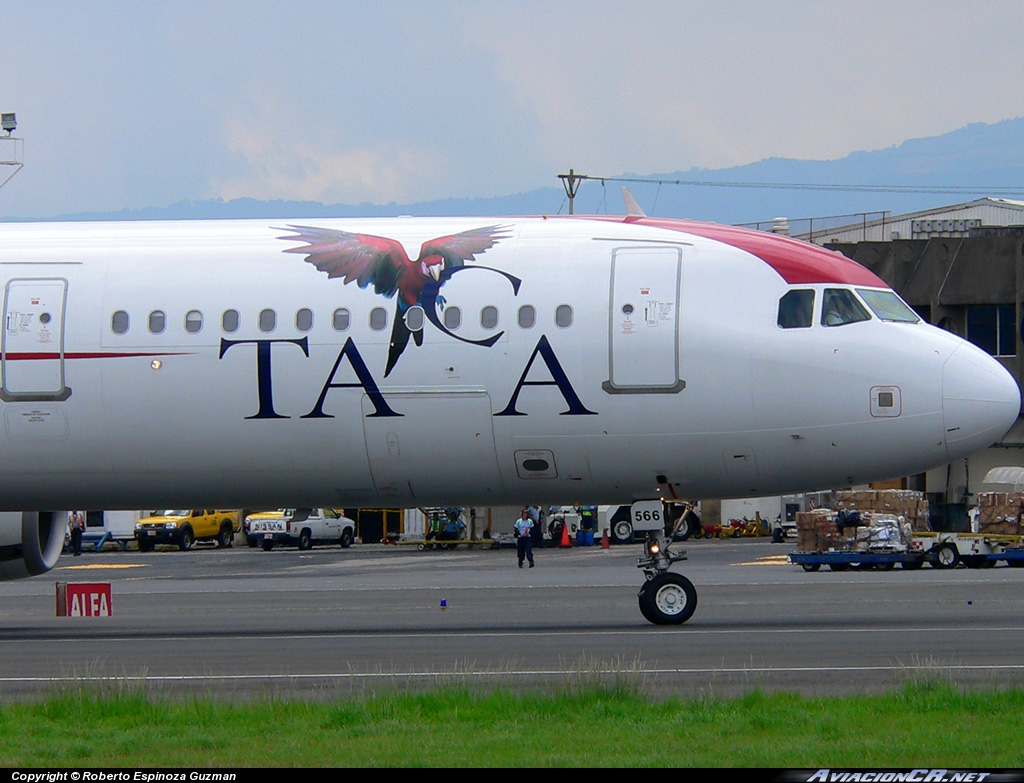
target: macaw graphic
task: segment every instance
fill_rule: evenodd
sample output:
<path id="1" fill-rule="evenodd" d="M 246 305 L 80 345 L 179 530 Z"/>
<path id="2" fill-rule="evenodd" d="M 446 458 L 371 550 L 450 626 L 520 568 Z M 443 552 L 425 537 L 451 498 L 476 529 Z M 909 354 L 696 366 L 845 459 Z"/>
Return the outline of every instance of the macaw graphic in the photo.
<path id="1" fill-rule="evenodd" d="M 304 254 L 306 261 L 331 278 L 342 278 L 345 284 L 355 281 L 361 289 L 372 285 L 375 293 L 390 298 L 397 295 L 397 309 L 393 323 L 385 376 L 389 375 L 407 346 L 411 333 L 417 346 L 422 344 L 422 330 L 410 331 L 405 316 L 410 308 L 420 305 L 429 321 L 446 334 L 464 342 L 490 347 L 501 337 L 503 331 L 484 340 L 471 340 L 456 335 L 444 326 L 437 314 L 438 306 L 443 310 L 446 301 L 439 291 L 455 273 L 468 269 L 481 269 L 500 274 L 509 280 L 516 294 L 521 280 L 500 270 L 475 265 L 469 268 L 465 264 L 510 235 L 508 226 L 494 225 L 428 240 L 422 244 L 418 259 L 411 260 L 400 242 L 389 238 L 322 228 L 291 225 L 284 230 L 295 232 L 279 239 L 305 242 L 305 246 L 289 248 L 283 252 Z"/>

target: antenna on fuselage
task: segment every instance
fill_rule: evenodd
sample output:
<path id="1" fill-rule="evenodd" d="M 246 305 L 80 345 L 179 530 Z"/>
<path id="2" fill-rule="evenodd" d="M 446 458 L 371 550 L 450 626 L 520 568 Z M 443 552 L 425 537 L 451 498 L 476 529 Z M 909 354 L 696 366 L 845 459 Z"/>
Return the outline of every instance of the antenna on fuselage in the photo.
<path id="1" fill-rule="evenodd" d="M 627 187 L 621 185 L 621 192 L 626 210 L 627 217 L 647 217 L 647 216 Z"/>

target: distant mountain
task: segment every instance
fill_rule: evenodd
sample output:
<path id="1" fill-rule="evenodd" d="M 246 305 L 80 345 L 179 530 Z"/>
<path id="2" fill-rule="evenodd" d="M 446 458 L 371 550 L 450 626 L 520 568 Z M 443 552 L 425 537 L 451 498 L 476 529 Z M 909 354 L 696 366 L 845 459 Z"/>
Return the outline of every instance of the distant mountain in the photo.
<path id="1" fill-rule="evenodd" d="M 839 160 L 815 161 L 773 158 L 729 169 L 694 169 L 667 173 L 616 175 L 643 179 L 699 181 L 714 185 L 627 183 L 643 209 L 653 216 L 685 217 L 727 223 L 766 221 L 781 215 L 794 219 L 886 210 L 898 214 L 1005 193 L 948 193 L 866 192 L 820 189 L 784 189 L 764 187 L 726 187 L 720 183 L 787 183 L 844 186 L 852 185 L 1021 189 L 1013 197 L 1024 200 L 1024 117 L 988 125 L 979 123 L 939 136 L 911 140 L 884 150 L 855 152 Z M 366 217 L 404 215 L 515 215 L 567 213 L 566 197 L 560 184 L 517 194 L 490 198 L 451 199 L 405 204 L 326 205 L 318 202 L 231 200 L 184 201 L 167 207 L 67 215 L 53 220 L 116 220 L 230 218 Z M 580 189 L 575 202 L 575 213 L 620 213 L 624 211 L 617 182 L 586 181 Z"/>

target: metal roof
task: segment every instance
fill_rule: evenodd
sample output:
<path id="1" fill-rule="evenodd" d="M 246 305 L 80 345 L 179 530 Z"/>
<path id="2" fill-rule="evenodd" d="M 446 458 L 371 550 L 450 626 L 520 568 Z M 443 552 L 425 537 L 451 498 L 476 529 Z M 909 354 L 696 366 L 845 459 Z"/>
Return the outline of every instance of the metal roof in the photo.
<path id="1" fill-rule="evenodd" d="M 887 241 L 894 239 L 928 238 L 939 236 L 968 236 L 971 230 L 983 226 L 1024 225 L 1024 201 L 1001 198 L 986 197 L 973 201 L 839 226 L 815 230 L 812 237 L 809 233 L 800 234 L 793 237 L 819 244 L 870 241 Z"/>

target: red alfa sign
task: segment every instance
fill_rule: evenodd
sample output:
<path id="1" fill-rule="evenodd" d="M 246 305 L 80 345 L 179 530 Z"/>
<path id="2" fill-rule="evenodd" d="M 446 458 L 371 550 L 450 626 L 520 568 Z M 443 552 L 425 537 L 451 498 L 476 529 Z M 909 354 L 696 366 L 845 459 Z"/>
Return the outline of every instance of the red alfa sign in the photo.
<path id="1" fill-rule="evenodd" d="M 112 600 L 110 583 L 57 583 L 57 616 L 80 617 L 106 617 L 112 615 Z"/>

